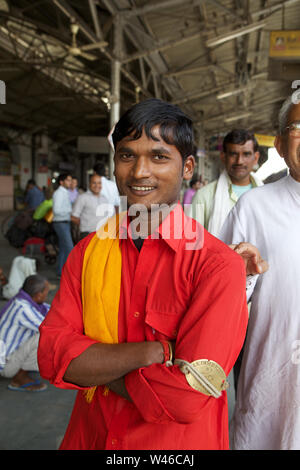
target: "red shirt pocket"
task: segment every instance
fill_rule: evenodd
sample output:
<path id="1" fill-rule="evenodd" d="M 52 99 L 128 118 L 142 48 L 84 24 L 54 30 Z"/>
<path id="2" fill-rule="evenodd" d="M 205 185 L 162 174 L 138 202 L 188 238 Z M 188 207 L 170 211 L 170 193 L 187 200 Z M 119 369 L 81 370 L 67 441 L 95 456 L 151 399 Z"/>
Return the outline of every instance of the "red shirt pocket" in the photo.
<path id="1" fill-rule="evenodd" d="M 182 315 L 176 312 L 167 312 L 169 313 L 162 312 L 152 309 L 147 309 L 145 318 L 145 322 L 147 326 L 151 328 L 153 336 L 156 340 L 165 339 L 173 341 L 176 339 L 179 326 Z"/>

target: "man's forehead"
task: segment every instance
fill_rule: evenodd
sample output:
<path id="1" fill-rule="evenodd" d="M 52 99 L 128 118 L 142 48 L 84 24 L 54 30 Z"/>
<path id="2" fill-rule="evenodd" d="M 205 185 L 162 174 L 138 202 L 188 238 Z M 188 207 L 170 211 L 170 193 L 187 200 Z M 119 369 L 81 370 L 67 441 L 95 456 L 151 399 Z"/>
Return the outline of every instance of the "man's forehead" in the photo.
<path id="1" fill-rule="evenodd" d="M 243 143 L 238 144 L 232 143 L 227 143 L 226 146 L 226 150 L 232 149 L 247 150 L 254 150 L 254 142 L 250 139 Z"/>
<path id="2" fill-rule="evenodd" d="M 174 140 L 173 129 L 167 129 L 163 128 L 163 133 L 161 136 L 161 129 L 162 129 L 160 125 L 155 125 L 150 129 L 146 132 L 144 127 L 141 134 L 137 134 L 136 130 L 133 130 L 129 135 L 125 136 L 116 144 L 115 153 L 119 152 L 128 151 L 135 151 L 138 147 L 141 144 L 147 148 L 149 152 L 153 152 L 157 151 L 172 154 L 178 154 L 181 156 L 178 148 Z"/>
<path id="3" fill-rule="evenodd" d="M 292 123 L 290 122 L 300 121 L 300 102 L 299 104 L 295 104 L 292 106 L 288 115 L 288 124 Z"/>
<path id="4" fill-rule="evenodd" d="M 145 138 L 153 142 L 162 141 L 163 143 L 163 140 L 160 134 L 160 125 L 156 125 L 152 127 L 148 133 L 149 134 L 148 136 L 146 132 L 144 127 L 139 137 L 137 138 L 138 133 L 136 129 L 119 141 L 122 142 L 135 142 L 143 138 Z"/>
<path id="5" fill-rule="evenodd" d="M 97 175 L 92 175 L 90 181 L 92 183 L 96 183 L 101 182 L 101 177 Z"/>

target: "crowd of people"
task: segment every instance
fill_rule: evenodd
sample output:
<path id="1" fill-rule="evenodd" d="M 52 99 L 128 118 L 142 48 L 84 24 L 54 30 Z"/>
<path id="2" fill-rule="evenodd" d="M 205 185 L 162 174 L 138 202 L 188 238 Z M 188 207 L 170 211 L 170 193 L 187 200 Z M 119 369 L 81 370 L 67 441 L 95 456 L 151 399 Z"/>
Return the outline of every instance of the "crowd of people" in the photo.
<path id="1" fill-rule="evenodd" d="M 48 385 L 31 379 L 29 371 L 39 371 L 41 377 L 58 387 L 78 391 L 70 421 L 60 448 L 121 450 L 148 449 L 200 449 L 275 450 L 300 448 L 299 362 L 295 353 L 300 344 L 298 315 L 299 295 L 299 252 L 296 247 L 299 230 L 300 178 L 300 103 L 294 103 L 290 96 L 283 105 L 279 117 L 279 130 L 275 146 L 289 168 L 289 174 L 274 183 L 264 185 L 255 175 L 260 155 L 256 137 L 246 129 L 234 129 L 225 136 L 220 157 L 224 167 L 217 180 L 205 185 L 195 174 L 193 123 L 178 107 L 156 99 L 150 99 L 134 105 L 121 118 L 112 132 L 115 183 L 105 178 L 105 167 L 98 163 L 89 177 L 88 191 L 79 193 L 77 179 L 66 173 L 59 176 L 58 187 L 51 197 L 41 198 L 32 181 L 26 197 L 32 211 L 51 199 L 43 213 L 53 212 L 53 226 L 58 242 L 57 276 L 61 279 L 59 289 L 50 307 L 46 302 L 49 282 L 38 274 L 28 276 L 21 288 L 0 313 L 0 375 L 10 378 L 9 390 L 41 392 Z M 236 368 L 236 404 L 229 438 L 227 393 L 228 375 L 241 361 L 241 367 Z M 184 183 L 190 185 L 181 202 L 179 196 Z M 126 198 L 127 210 L 120 210 L 120 196 Z"/>

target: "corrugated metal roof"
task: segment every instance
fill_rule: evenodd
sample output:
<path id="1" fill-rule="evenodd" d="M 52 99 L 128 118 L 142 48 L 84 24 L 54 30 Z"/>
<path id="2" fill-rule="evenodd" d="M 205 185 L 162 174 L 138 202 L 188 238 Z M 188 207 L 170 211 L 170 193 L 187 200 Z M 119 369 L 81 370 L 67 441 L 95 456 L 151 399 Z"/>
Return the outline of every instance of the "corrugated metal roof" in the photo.
<path id="1" fill-rule="evenodd" d="M 271 30 L 300 30 L 300 0 L 279 1 L 275 0 L 184 0 L 149 0 L 37 0 L 30 2 L 26 0 L 0 0 L 0 78 L 7 83 L 7 106 L 1 108 L 1 122 L 31 132 L 46 126 L 50 136 L 61 141 L 70 141 L 78 135 L 93 134 L 103 135 L 109 131 L 109 102 L 113 100 L 111 93 L 111 65 L 115 57 L 114 43 L 116 18 L 120 18 L 123 25 L 122 53 L 121 110 L 123 111 L 136 101 L 151 96 L 157 96 L 179 105 L 194 118 L 196 133 L 200 130 L 206 137 L 227 131 L 233 126 L 248 127 L 259 133 L 275 133 L 278 110 L 282 101 L 291 91 L 291 81 L 268 79 L 269 51 L 269 35 Z M 259 29 L 209 48 L 207 41 L 258 23 Z M 71 21 L 79 25 L 76 41 L 78 46 L 85 46 L 85 52 L 94 58 L 82 55 L 73 56 L 68 48 L 72 42 L 70 27 Z M 101 49 L 89 45 L 100 40 L 107 41 L 107 46 Z M 229 96 L 218 99 L 223 92 Z M 300 64 L 300 56 L 296 60 Z"/>

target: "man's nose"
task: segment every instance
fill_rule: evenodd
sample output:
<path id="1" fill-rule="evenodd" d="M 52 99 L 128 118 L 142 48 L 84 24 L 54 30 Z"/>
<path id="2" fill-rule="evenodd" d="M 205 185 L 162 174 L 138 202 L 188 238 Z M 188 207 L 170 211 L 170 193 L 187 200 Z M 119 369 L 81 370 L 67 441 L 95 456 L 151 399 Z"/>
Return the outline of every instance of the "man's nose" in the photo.
<path id="1" fill-rule="evenodd" d="M 236 160 L 236 164 L 243 164 L 244 160 L 243 159 L 243 155 L 244 154 L 240 153 L 238 154 L 237 155 Z"/>
<path id="2" fill-rule="evenodd" d="M 136 160 L 132 170 L 134 178 L 138 179 L 145 178 L 149 177 L 151 174 L 150 162 L 148 158 L 144 156 L 139 156 L 141 157 L 136 158 Z"/>

